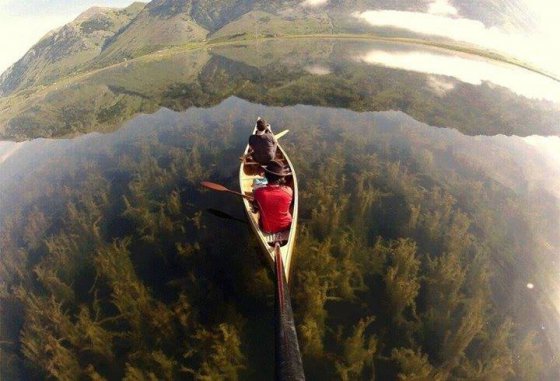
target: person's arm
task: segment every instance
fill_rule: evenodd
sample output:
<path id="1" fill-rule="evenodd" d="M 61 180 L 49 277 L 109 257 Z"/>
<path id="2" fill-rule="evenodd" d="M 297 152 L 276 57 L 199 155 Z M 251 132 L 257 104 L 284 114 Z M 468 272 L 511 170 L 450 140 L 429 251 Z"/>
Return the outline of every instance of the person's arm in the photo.
<path id="1" fill-rule="evenodd" d="M 251 155 L 254 151 L 254 150 L 251 144 L 251 138 L 250 136 L 248 142 L 249 148 L 247 152 L 247 153 L 241 156 L 240 157 L 240 161 L 245 161 L 245 159 Z"/>
<path id="2" fill-rule="evenodd" d="M 247 153 L 241 156 L 240 155 L 240 160 L 243 161 L 251 155 L 254 151 L 251 146 L 250 148 L 249 146 L 249 149 Z"/>

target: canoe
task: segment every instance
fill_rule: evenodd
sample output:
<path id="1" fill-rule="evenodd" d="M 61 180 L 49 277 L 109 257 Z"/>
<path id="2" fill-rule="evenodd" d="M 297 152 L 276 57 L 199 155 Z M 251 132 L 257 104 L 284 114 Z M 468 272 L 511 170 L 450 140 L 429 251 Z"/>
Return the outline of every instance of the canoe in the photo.
<path id="1" fill-rule="evenodd" d="M 292 221 L 291 227 L 285 235 L 283 243 L 280 247 L 280 256 L 282 259 L 286 279 L 289 283 L 290 275 L 290 268 L 295 242 L 298 214 L 298 188 L 297 179 L 294 168 L 287 154 L 282 148 L 279 143 L 278 146 L 275 159 L 281 161 L 288 166 L 292 174 L 286 178 L 286 184 L 292 188 L 293 192 L 293 199 L 291 207 Z M 254 212 L 250 201 L 243 197 L 244 207 L 249 220 L 249 224 L 256 235 L 260 247 L 265 255 L 273 270 L 275 269 L 275 255 L 273 243 L 268 241 L 270 241 L 274 238 L 263 232 L 259 226 L 259 212 Z M 248 196 L 253 196 L 253 185 L 256 179 L 261 179 L 263 176 L 258 173 L 262 171 L 261 166 L 255 163 L 248 162 L 244 160 L 240 165 L 239 178 L 241 193 Z M 243 155 L 247 155 L 249 148 L 248 144 Z"/>

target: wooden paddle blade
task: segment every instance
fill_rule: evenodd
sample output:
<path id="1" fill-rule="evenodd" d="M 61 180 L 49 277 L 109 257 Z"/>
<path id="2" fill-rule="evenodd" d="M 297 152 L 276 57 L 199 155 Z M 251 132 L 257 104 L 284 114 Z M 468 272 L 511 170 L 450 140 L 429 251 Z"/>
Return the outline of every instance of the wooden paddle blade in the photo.
<path id="1" fill-rule="evenodd" d="M 215 183 L 206 181 L 202 181 L 201 184 L 202 186 L 207 188 L 210 189 L 218 191 L 229 191 L 229 189 L 228 189 L 222 185 Z"/>
<path id="2" fill-rule="evenodd" d="M 274 135 L 276 139 L 278 139 L 282 137 L 288 133 L 289 131 L 289 129 L 282 131 L 279 133 Z"/>
<path id="3" fill-rule="evenodd" d="M 250 201 L 253 201 L 253 198 L 247 195 L 243 194 L 239 192 L 233 191 L 229 189 L 222 185 L 216 183 L 205 181 L 201 182 L 202 186 L 212 190 L 231 193 L 245 198 Z"/>

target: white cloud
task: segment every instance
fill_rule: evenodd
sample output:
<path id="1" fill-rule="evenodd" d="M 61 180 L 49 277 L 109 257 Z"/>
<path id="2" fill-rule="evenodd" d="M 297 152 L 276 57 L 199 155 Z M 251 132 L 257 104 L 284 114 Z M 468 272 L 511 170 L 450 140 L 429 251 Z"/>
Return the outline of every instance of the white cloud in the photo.
<path id="1" fill-rule="evenodd" d="M 427 85 L 439 96 L 444 96 L 448 92 L 455 88 L 455 83 L 439 76 L 429 75 Z"/>
<path id="2" fill-rule="evenodd" d="M 403 29 L 407 29 L 419 33 L 447 37 L 458 40 L 473 40 L 479 42 L 489 34 L 495 34 L 498 32 L 493 28 L 486 28 L 482 22 L 474 20 L 461 18 L 457 19 L 439 15 L 404 11 L 383 10 L 379 11 L 366 11 L 356 16 L 363 19 L 374 26 L 398 27 Z"/>
<path id="3" fill-rule="evenodd" d="M 560 33 L 560 25 L 558 21 L 560 14 L 560 2 L 548 0 L 524 0 L 525 4 L 536 18 L 536 25 L 541 33 L 552 36 L 558 36 Z"/>
<path id="4" fill-rule="evenodd" d="M 308 7 L 317 7 L 322 6 L 328 3 L 328 0 L 306 0 L 301 3 L 301 6 Z"/>
<path id="5" fill-rule="evenodd" d="M 0 9 L 4 10 L 6 7 L 12 3 L 13 3 L 13 0 L 0 0 Z"/>
<path id="6" fill-rule="evenodd" d="M 316 75 L 326 75 L 331 73 L 331 72 L 330 68 L 324 66 L 318 65 L 311 65 L 313 66 L 309 66 L 305 67 L 305 70 L 310 73 Z"/>
<path id="7" fill-rule="evenodd" d="M 560 103 L 560 85 L 554 81 L 536 73 L 507 64 L 492 62 L 474 56 L 437 54 L 429 51 L 419 50 L 400 52 L 391 52 L 379 50 L 372 50 L 357 59 L 368 63 L 429 74 L 446 76 L 455 78 L 463 82 L 479 86 L 483 82 L 488 82 L 508 88 L 515 93 L 529 98 L 550 100 Z"/>
<path id="8" fill-rule="evenodd" d="M 496 27 L 486 27 L 481 21 L 463 18 L 454 18 L 443 15 L 401 11 L 387 10 L 375 11 L 371 10 L 355 14 L 355 16 L 366 21 L 374 26 L 383 27 L 394 27 L 412 31 L 416 33 L 441 37 L 472 44 L 511 56 L 537 65 L 550 72 L 560 76 L 560 51 L 557 47 L 557 37 L 550 35 L 518 35 L 510 34 Z"/>
<path id="9" fill-rule="evenodd" d="M 450 4 L 448 0 L 436 0 L 429 4 L 428 9 L 428 13 L 432 14 L 441 15 L 457 15 L 458 13 L 457 9 Z"/>

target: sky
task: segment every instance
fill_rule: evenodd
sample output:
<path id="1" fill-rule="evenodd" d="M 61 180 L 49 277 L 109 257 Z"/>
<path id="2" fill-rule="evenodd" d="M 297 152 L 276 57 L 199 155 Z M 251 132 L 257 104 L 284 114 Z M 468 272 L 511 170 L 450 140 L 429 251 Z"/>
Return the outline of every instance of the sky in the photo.
<path id="1" fill-rule="evenodd" d="M 84 11 L 93 6 L 125 7 L 134 2 L 133 0 L 0 0 L 0 46 L 2 53 L 0 57 L 0 73 L 4 72 L 7 68 L 19 59 L 37 42 L 48 32 L 71 21 Z"/>

